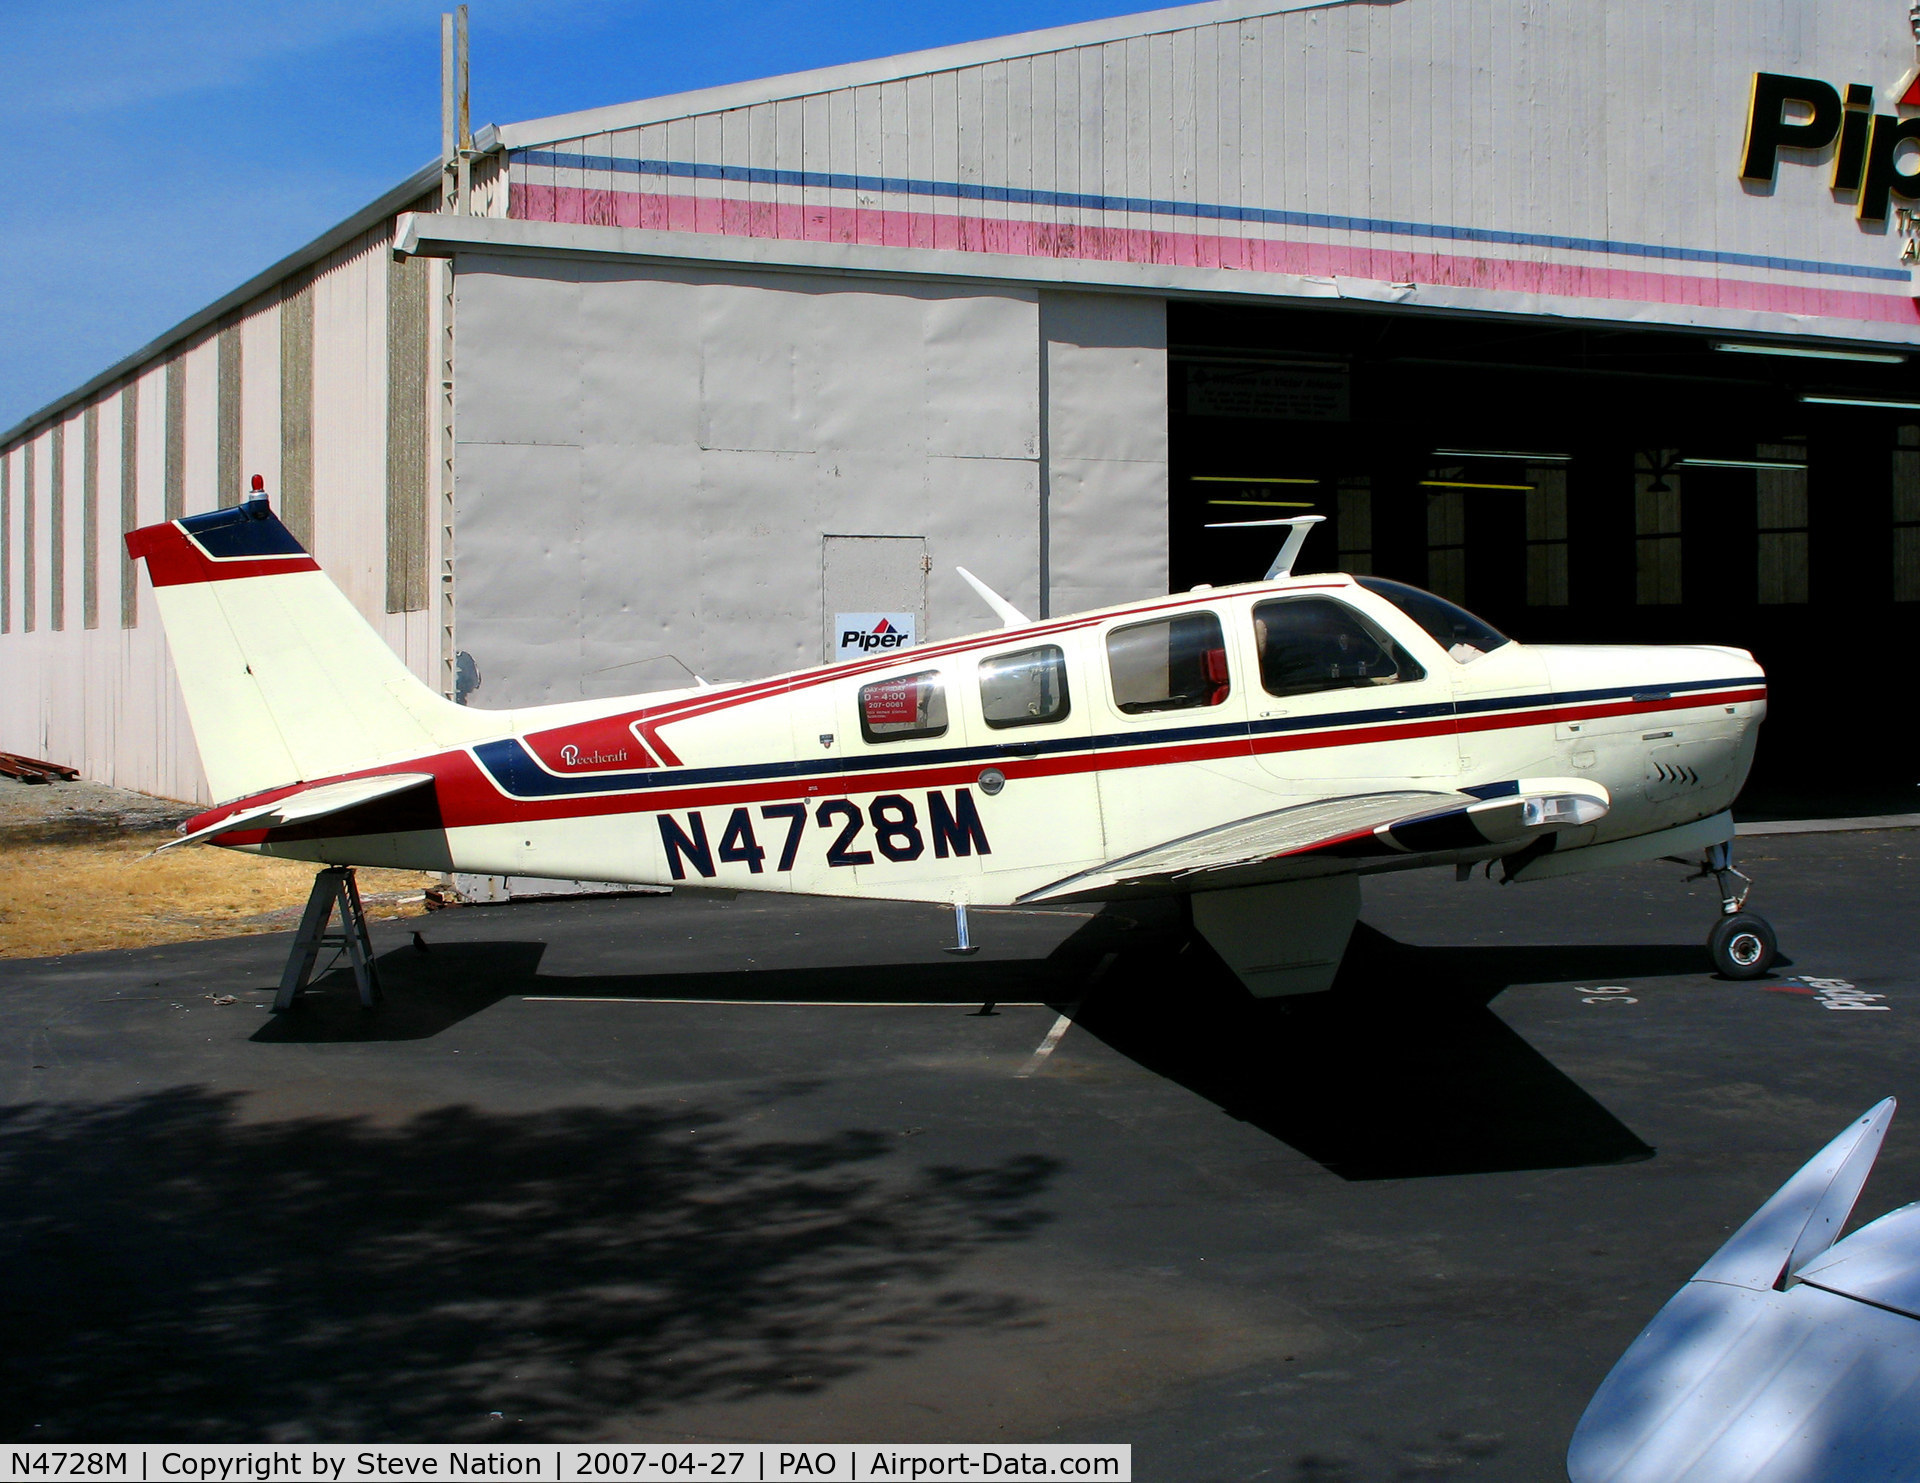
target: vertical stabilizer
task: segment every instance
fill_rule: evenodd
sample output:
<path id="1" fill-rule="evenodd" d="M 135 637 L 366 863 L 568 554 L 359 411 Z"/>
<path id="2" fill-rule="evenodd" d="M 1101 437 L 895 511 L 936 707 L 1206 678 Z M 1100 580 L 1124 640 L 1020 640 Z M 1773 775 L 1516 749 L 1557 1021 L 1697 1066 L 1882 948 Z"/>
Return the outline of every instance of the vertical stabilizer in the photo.
<path id="1" fill-rule="evenodd" d="M 475 738 L 487 728 L 482 718 L 436 694 L 411 673 L 268 507 L 263 495 L 242 505 L 135 530 L 126 536 L 129 553 L 146 563 L 210 789 L 222 801 L 274 787 L 333 776 L 398 758 L 418 756 Z"/>

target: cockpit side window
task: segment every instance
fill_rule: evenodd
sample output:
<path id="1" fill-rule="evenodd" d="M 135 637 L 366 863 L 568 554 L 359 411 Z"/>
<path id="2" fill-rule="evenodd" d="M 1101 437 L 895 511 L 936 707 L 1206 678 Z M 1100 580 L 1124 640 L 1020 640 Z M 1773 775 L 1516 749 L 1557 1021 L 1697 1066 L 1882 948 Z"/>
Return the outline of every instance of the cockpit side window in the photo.
<path id="1" fill-rule="evenodd" d="M 1261 602 L 1252 611 L 1263 688 L 1276 697 L 1348 688 L 1381 685 L 1424 678 L 1425 671 L 1384 632 L 1347 604 L 1325 597 L 1297 597 Z"/>
<path id="2" fill-rule="evenodd" d="M 857 698 L 862 735 L 869 743 L 944 735 L 949 721 L 943 686 L 939 671 L 927 671 L 875 681 L 862 687 Z"/>
<path id="3" fill-rule="evenodd" d="M 1231 692 L 1223 630 L 1216 613 L 1198 612 L 1116 628 L 1107 635 L 1107 649 L 1114 700 L 1119 711 L 1130 715 L 1220 705 Z"/>
<path id="4" fill-rule="evenodd" d="M 989 728 L 1000 729 L 1033 725 L 1064 719 L 1070 708 L 1064 652 L 1056 645 L 1047 645 L 993 656 L 980 662 L 979 677 L 983 717 Z"/>
<path id="5" fill-rule="evenodd" d="M 1469 663 L 1510 642 L 1508 638 L 1464 609 L 1436 595 L 1403 583 L 1371 576 L 1354 578 L 1365 589 L 1392 603 L 1416 623 L 1458 663 Z"/>

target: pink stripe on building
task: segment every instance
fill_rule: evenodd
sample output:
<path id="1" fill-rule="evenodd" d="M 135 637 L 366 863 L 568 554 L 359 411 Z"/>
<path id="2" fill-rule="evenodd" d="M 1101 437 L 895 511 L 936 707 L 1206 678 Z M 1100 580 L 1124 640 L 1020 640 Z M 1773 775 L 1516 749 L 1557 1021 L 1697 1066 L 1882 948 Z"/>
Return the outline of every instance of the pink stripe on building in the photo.
<path id="1" fill-rule="evenodd" d="M 640 228 L 798 241 L 953 250 L 1009 255 L 1330 276 L 1524 294 L 1800 314 L 1830 319 L 1913 325 L 1920 322 L 1920 306 L 1909 296 L 1778 282 L 1527 260 L 1128 227 L 1093 226 L 858 207 L 825 206 L 515 183 L 510 187 L 509 214 L 516 219 Z"/>

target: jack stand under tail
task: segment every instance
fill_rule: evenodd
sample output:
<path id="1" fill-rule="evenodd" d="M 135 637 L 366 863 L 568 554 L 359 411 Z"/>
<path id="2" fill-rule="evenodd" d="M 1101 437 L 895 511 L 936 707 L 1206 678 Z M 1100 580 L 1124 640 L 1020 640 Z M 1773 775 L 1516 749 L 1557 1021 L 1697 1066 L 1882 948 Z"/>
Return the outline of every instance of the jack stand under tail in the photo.
<path id="1" fill-rule="evenodd" d="M 351 962 L 362 1005 L 370 1008 L 383 998 L 353 867 L 333 865 L 318 872 L 273 1005 L 275 1013 L 290 1009 L 311 984 L 322 949 L 331 944 L 334 953 L 320 973 L 330 970 L 344 953 Z M 337 908 L 341 930 L 331 933 L 326 930 Z"/>

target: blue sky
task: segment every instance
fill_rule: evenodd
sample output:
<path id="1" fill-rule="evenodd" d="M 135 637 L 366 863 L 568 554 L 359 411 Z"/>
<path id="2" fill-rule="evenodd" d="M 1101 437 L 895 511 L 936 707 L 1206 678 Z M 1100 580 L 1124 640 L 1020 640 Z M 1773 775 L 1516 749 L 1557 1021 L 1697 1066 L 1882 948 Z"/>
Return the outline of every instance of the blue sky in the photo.
<path id="1" fill-rule="evenodd" d="M 0 113 L 7 125 L 8 188 L 0 202 L 0 428 L 13 425 L 337 222 L 434 157 L 439 144 L 439 0 L 0 0 Z M 1155 7 L 1150 0 L 711 0 L 698 4 L 648 0 L 479 0 L 471 5 L 473 123 L 504 122 Z"/>

